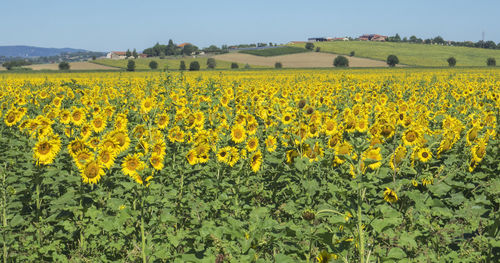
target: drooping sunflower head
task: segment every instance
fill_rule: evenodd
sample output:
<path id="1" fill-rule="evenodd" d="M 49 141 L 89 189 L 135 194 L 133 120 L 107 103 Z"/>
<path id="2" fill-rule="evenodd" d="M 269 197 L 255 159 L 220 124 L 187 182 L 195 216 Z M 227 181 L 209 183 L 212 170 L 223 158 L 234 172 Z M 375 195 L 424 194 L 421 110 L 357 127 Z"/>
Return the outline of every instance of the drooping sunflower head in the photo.
<path id="1" fill-rule="evenodd" d="M 395 191 L 387 187 L 386 186 L 386 190 L 384 192 L 384 200 L 390 203 L 394 203 L 398 201 L 398 197 Z"/>
<path id="2" fill-rule="evenodd" d="M 256 151 L 250 158 L 250 165 L 253 172 L 257 172 L 260 168 L 262 163 L 262 154 L 260 151 Z"/>

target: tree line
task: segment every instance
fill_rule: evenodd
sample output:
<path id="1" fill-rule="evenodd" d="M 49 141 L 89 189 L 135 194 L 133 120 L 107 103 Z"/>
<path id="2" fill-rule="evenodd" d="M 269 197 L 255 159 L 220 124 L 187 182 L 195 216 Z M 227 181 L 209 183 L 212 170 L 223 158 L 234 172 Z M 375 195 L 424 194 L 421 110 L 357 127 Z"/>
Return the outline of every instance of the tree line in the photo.
<path id="1" fill-rule="evenodd" d="M 444 40 L 441 36 L 437 36 L 433 38 L 424 39 L 418 38 L 414 35 L 409 37 L 405 37 L 401 38 L 400 34 L 396 34 L 396 35 L 387 37 L 387 42 L 402 42 L 422 44 L 437 44 L 442 45 L 459 46 L 470 47 L 490 49 L 500 49 L 500 42 L 497 44 L 493 41 L 490 40 L 486 41 L 481 40 L 477 42 L 467 41 L 448 41 Z"/>

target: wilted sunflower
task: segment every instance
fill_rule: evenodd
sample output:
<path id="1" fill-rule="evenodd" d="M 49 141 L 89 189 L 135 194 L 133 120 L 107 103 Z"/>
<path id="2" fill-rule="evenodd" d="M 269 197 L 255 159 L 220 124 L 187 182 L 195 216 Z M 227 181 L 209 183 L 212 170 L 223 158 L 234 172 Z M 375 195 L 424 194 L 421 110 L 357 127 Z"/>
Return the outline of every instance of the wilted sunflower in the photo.
<path id="1" fill-rule="evenodd" d="M 53 135 L 52 137 L 48 137 L 40 138 L 33 149 L 34 151 L 34 157 L 36 160 L 37 164 L 41 164 L 46 165 L 51 164 L 56 156 L 60 150 L 61 146 L 61 141 L 57 135 Z"/>
<path id="2" fill-rule="evenodd" d="M 328 253 L 326 250 L 322 250 L 318 256 L 316 258 L 317 262 L 320 263 L 327 263 L 331 261 L 332 259 L 334 260 L 338 259 L 338 255 L 332 253 Z"/>
<path id="3" fill-rule="evenodd" d="M 384 192 L 384 200 L 390 203 L 396 203 L 394 202 L 398 201 L 398 197 L 395 191 L 387 187 L 386 186 L 386 190 Z"/>
<path id="4" fill-rule="evenodd" d="M 102 166 L 100 165 L 98 160 L 93 159 L 88 162 L 82 167 L 81 171 L 81 175 L 84 183 L 92 184 L 96 184 L 104 174 L 105 174 Z"/>
<path id="5" fill-rule="evenodd" d="M 260 168 L 262 163 L 262 154 L 260 151 L 256 151 L 250 158 L 250 165 L 253 172 L 257 172 Z"/>
<path id="6" fill-rule="evenodd" d="M 240 143 L 243 142 L 246 138 L 246 132 L 244 127 L 239 125 L 235 125 L 231 131 L 231 136 L 232 140 L 236 143 Z"/>

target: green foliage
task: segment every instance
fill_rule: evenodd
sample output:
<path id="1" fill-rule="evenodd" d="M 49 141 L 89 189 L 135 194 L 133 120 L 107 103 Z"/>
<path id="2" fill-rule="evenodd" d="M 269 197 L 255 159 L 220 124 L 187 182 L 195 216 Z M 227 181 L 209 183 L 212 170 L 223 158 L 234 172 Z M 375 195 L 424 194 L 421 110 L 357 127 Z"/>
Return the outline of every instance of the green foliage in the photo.
<path id="1" fill-rule="evenodd" d="M 138 58 L 138 54 L 135 48 L 134 49 L 132 53 L 132 56 L 137 59 Z"/>
<path id="2" fill-rule="evenodd" d="M 351 57 L 355 56 L 355 51 L 351 51 L 349 55 Z"/>
<path id="3" fill-rule="evenodd" d="M 179 69 L 180 61 L 184 61 L 187 68 L 190 62 L 194 61 L 198 61 L 200 65 L 200 69 L 207 69 L 207 57 L 200 57 L 202 56 L 194 58 L 192 57 L 181 57 L 173 59 L 171 58 L 162 59 L 154 58 L 139 58 L 134 60 L 136 64 L 136 70 L 146 70 L 150 69 L 149 64 L 154 59 L 158 64 L 158 68 L 164 68 L 168 67 L 170 69 Z M 128 60 L 97 59 L 96 61 L 92 61 L 92 63 L 119 68 L 126 69 Z M 231 65 L 230 61 L 216 60 L 216 69 L 230 69 Z M 258 68 L 269 68 L 269 66 L 252 66 Z M 243 63 L 238 66 L 243 67 Z"/>
<path id="4" fill-rule="evenodd" d="M 231 65 L 231 69 L 238 69 L 239 67 L 238 63 L 232 62 Z"/>
<path id="5" fill-rule="evenodd" d="M 336 67 L 349 67 L 349 60 L 344 56 L 339 55 L 334 59 L 333 64 Z"/>
<path id="6" fill-rule="evenodd" d="M 313 43 L 309 42 L 305 44 L 305 49 L 312 51 L 314 49 L 315 45 Z"/>
<path id="7" fill-rule="evenodd" d="M 133 60 L 128 60 L 127 65 L 127 71 L 135 71 L 135 61 Z"/>
<path id="8" fill-rule="evenodd" d="M 126 53 L 125 57 L 126 55 L 126 58 L 128 58 L 132 56 L 132 54 L 129 49 L 127 49 Z"/>
<path id="9" fill-rule="evenodd" d="M 198 61 L 192 61 L 189 66 L 189 70 L 192 71 L 198 71 L 200 69 L 200 65 Z"/>
<path id="10" fill-rule="evenodd" d="M 11 60 L 13 61 L 8 61 L 3 63 L 2 66 L 6 68 L 8 70 L 12 70 L 10 69 L 16 68 L 27 65 L 31 65 L 31 62 L 23 60 Z"/>
<path id="11" fill-rule="evenodd" d="M 208 58 L 207 61 L 207 68 L 211 69 L 215 69 L 216 65 L 216 60 L 213 58 Z"/>
<path id="12" fill-rule="evenodd" d="M 276 62 L 274 66 L 275 68 L 280 69 L 283 67 L 281 62 Z"/>
<path id="13" fill-rule="evenodd" d="M 399 60 L 397 56 L 395 55 L 389 55 L 387 58 L 386 63 L 391 67 L 395 67 L 398 63 L 399 65 Z"/>
<path id="14" fill-rule="evenodd" d="M 321 48 L 320 47 L 316 47 L 315 52 L 320 52 Z"/>
<path id="15" fill-rule="evenodd" d="M 182 70 L 186 70 L 186 65 L 184 60 L 181 60 L 180 62 L 179 69 Z"/>
<path id="16" fill-rule="evenodd" d="M 158 63 L 156 61 L 152 60 L 149 64 L 149 67 L 154 70 L 155 69 L 159 68 L 158 67 Z"/>
<path id="17" fill-rule="evenodd" d="M 182 50 L 182 54 L 190 56 L 188 55 L 191 55 L 198 50 L 198 49 L 199 48 L 194 45 L 190 44 L 186 44 L 183 48 Z"/>
<path id="18" fill-rule="evenodd" d="M 456 60 L 454 57 L 451 57 L 447 59 L 448 64 L 450 67 L 454 67 L 455 66 L 457 61 Z"/>
<path id="19" fill-rule="evenodd" d="M 70 64 L 68 62 L 64 61 L 62 62 L 60 62 L 58 66 L 59 70 L 69 70 L 70 68 Z"/>
<path id="20" fill-rule="evenodd" d="M 284 46 L 280 47 L 276 47 L 263 49 L 253 50 L 242 50 L 238 52 L 241 53 L 250 54 L 252 55 L 269 57 L 267 56 L 275 56 L 300 53 L 307 52 L 308 52 L 308 50 L 300 47 L 293 47 Z"/>
<path id="21" fill-rule="evenodd" d="M 492 67 L 496 66 L 496 60 L 495 58 L 491 58 L 491 57 L 487 59 L 487 66 L 494 66 Z"/>

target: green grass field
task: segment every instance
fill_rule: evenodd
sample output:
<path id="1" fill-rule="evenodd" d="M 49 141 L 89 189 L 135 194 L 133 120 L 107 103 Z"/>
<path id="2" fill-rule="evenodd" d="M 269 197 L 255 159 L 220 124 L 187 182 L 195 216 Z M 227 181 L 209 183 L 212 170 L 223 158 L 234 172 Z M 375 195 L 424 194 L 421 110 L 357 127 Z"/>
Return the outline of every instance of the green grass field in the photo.
<path id="1" fill-rule="evenodd" d="M 500 50 L 495 50 L 475 48 L 419 44 L 384 42 L 352 41 L 336 41 L 334 42 L 320 42 L 314 43 L 315 47 L 320 47 L 322 52 L 326 52 L 338 54 L 349 55 L 351 51 L 355 51 L 355 56 L 380 60 L 385 61 L 388 55 L 393 54 L 399 58 L 400 64 L 415 66 L 426 66 L 433 67 L 448 66 L 447 59 L 452 56 L 456 58 L 457 62 L 456 66 L 486 66 L 486 61 L 488 57 L 494 57 L 498 63 L 500 60 Z M 305 44 L 295 45 L 291 44 L 290 47 L 303 47 Z"/>
<path id="2" fill-rule="evenodd" d="M 242 50 L 238 52 L 252 55 L 269 57 L 270 56 L 275 56 L 300 53 L 306 52 L 310 51 L 302 47 L 283 46 L 283 47 L 272 48 L 256 50 Z"/>
<path id="3" fill-rule="evenodd" d="M 185 60 L 186 68 L 189 69 L 189 64 L 193 61 L 198 61 L 200 65 L 200 69 L 207 69 L 207 57 L 199 57 L 195 58 L 189 57 L 179 58 L 174 59 L 170 58 L 165 59 L 153 58 L 143 58 L 135 59 L 136 65 L 136 70 L 150 70 L 149 63 L 153 60 L 158 63 L 158 69 L 164 69 L 167 67 L 171 70 L 178 70 L 180 65 L 180 60 Z M 98 64 L 115 67 L 126 69 L 127 67 L 128 60 L 124 59 L 120 60 L 106 59 L 99 59 L 92 62 Z M 231 62 L 216 60 L 216 69 L 230 69 L 231 66 Z M 244 68 L 245 64 L 238 62 L 239 68 Z M 262 66 L 259 66 L 249 65 L 253 68 L 266 68 Z"/>

